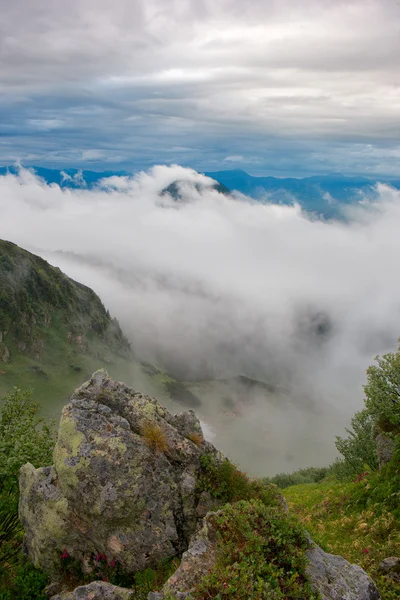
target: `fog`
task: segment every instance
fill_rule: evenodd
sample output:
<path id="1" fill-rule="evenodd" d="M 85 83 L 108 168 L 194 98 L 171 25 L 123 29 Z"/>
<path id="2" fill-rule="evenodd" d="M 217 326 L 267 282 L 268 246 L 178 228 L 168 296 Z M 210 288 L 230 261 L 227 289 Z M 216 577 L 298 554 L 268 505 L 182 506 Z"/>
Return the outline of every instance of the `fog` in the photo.
<path id="1" fill-rule="evenodd" d="M 386 186 L 377 186 L 379 202 L 364 201 L 351 209 L 346 222 L 326 222 L 303 214 L 298 206 L 279 206 L 221 194 L 213 188 L 213 181 L 186 168 L 159 166 L 130 178 L 105 179 L 97 189 L 62 189 L 45 183 L 23 168 L 18 176 L 0 176 L 0 237 L 41 255 L 73 278 L 93 288 L 119 322 L 131 342 L 135 356 L 167 369 L 177 378 L 196 382 L 191 389 L 202 401 L 197 411 L 215 437 L 214 442 L 246 469 L 261 474 L 329 463 L 335 456 L 334 435 L 341 434 L 351 415 L 362 407 L 365 370 L 377 353 L 394 350 L 400 331 L 400 282 L 398 260 L 400 253 L 400 193 Z M 266 384 L 246 387 L 237 375 L 250 377 Z M 179 191 L 177 199 L 164 191 L 175 180 Z"/>

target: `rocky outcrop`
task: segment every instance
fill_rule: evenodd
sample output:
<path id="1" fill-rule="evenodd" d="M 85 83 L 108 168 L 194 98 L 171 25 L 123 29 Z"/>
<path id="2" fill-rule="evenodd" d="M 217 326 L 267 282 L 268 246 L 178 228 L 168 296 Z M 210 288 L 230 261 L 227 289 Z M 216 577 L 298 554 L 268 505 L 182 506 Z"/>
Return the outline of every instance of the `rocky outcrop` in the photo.
<path id="1" fill-rule="evenodd" d="M 64 592 L 52 597 L 51 600 L 134 600 L 134 594 L 132 590 L 130 590 L 112 585 L 112 584 L 100 581 L 96 581 L 87 585 L 78 587 L 73 592 Z"/>
<path id="2" fill-rule="evenodd" d="M 97 371 L 90 380 L 77 389 L 63 410 L 55 449 L 53 466 L 37 469 L 28 464 L 21 469 L 20 486 L 20 517 L 25 529 L 25 547 L 34 564 L 55 577 L 60 570 L 62 553 L 78 561 L 86 568 L 97 554 L 115 562 L 127 574 L 155 564 L 161 559 L 178 556 L 185 550 L 198 522 L 196 479 L 200 466 L 200 457 L 206 452 L 217 453 L 202 437 L 200 424 L 192 410 L 174 417 L 155 400 L 134 391 L 123 384 L 111 381 L 105 371 Z"/>
<path id="3" fill-rule="evenodd" d="M 350 563 L 342 557 L 326 553 L 310 539 L 311 548 L 307 552 L 309 563 L 307 570 L 310 579 L 314 590 L 319 592 L 323 600 L 380 600 L 380 595 L 375 585 L 370 577 L 358 566 Z"/>
<path id="4" fill-rule="evenodd" d="M 309 538 L 310 548 L 307 552 L 309 563 L 307 570 L 313 589 L 320 594 L 322 600 L 380 600 L 380 595 L 375 585 L 368 575 L 359 567 L 350 563 L 343 558 L 326 553 Z M 204 520 L 202 529 L 192 538 L 189 548 L 183 555 L 180 566 L 167 582 L 161 591 L 149 594 L 148 600 L 163 600 L 172 596 L 180 600 L 190 599 L 190 593 L 206 574 L 213 569 L 215 564 L 217 545 L 217 536 L 213 521 L 214 513 L 210 513 Z"/>

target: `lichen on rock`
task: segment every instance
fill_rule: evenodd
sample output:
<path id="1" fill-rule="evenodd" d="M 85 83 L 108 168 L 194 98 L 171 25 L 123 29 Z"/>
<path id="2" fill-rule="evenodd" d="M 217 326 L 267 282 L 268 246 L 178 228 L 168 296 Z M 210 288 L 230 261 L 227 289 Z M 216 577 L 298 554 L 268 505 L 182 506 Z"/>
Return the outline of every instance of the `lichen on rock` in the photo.
<path id="1" fill-rule="evenodd" d="M 20 488 L 20 516 L 25 529 L 25 547 L 34 564 L 55 577 L 61 566 L 60 555 L 65 550 L 73 558 L 84 564 L 91 555 L 101 553 L 117 562 L 125 572 L 132 573 L 156 564 L 159 560 L 181 555 L 186 548 L 199 520 L 196 511 L 198 500 L 196 484 L 202 454 L 216 451 L 206 442 L 199 447 L 187 437 L 192 432 L 201 433 L 201 427 L 194 413 L 173 416 L 155 400 L 132 390 L 122 383 L 113 382 L 104 370 L 95 373 L 90 380 L 76 390 L 62 412 L 58 436 L 54 452 L 54 466 L 35 470 L 32 465 L 26 465 L 21 469 Z M 144 425 L 150 423 L 165 442 L 164 451 L 156 451 L 146 438 Z"/>

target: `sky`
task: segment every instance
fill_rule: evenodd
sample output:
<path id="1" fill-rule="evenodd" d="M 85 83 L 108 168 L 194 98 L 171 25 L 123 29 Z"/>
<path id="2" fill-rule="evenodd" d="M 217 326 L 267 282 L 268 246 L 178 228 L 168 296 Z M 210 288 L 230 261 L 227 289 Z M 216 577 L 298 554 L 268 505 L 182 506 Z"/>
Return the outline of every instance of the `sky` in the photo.
<path id="1" fill-rule="evenodd" d="M 201 172 L 239 167 L 254 175 L 299 176 L 335 172 L 381 177 L 400 177 L 400 0 L 251 0 L 119 0 L 28 0 L 0 1 L 0 164 L 40 165 L 57 168 L 122 169 L 137 171 L 158 164 L 189 166 Z"/>
<path id="2" fill-rule="evenodd" d="M 378 200 L 352 206 L 346 222 L 309 219 L 297 206 L 282 206 L 257 202 L 245 197 L 224 196 L 212 187 L 214 181 L 183 167 L 157 166 L 132 178 L 112 177 L 94 189 L 66 189 L 47 184 L 26 169 L 15 175 L 0 176 L 0 236 L 46 258 L 76 280 L 85 283 L 97 292 L 113 316 L 117 317 L 137 356 L 159 366 L 179 366 L 183 379 L 196 380 L 206 373 L 215 380 L 244 375 L 277 385 L 272 397 L 242 391 L 237 414 L 224 407 L 225 390 L 199 392 L 203 404 L 195 410 L 215 434 L 214 443 L 249 472 L 268 475 L 301 467 L 328 465 L 335 457 L 334 437 L 343 433 L 355 411 L 363 408 L 363 385 L 366 381 L 365 371 L 377 354 L 395 350 L 400 332 L 400 285 L 398 258 L 400 254 L 400 191 L 383 185 L 377 187 Z M 162 191 L 174 181 L 180 181 L 181 199 L 177 201 Z"/>

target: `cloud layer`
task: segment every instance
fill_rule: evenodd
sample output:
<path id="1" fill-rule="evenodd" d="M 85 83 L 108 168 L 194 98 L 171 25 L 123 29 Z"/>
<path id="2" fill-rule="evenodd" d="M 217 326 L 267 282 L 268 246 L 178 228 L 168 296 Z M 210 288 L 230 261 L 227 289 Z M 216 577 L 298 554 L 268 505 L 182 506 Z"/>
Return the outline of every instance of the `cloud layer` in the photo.
<path id="1" fill-rule="evenodd" d="M 400 193 L 382 185 L 378 190 L 379 202 L 356 207 L 349 223 L 309 221 L 296 206 L 284 207 L 225 197 L 212 188 L 212 180 L 179 166 L 159 167 L 131 178 L 112 177 L 95 190 L 62 190 L 56 185 L 48 186 L 28 171 L 0 178 L 0 235 L 46 257 L 72 277 L 92 287 L 119 320 L 141 357 L 160 362 L 194 380 L 209 376 L 224 378 L 242 374 L 273 383 L 277 389 L 268 402 L 256 393 L 237 420 L 217 412 L 218 398 L 207 397 L 200 414 L 214 428 L 222 445 L 245 467 L 264 473 L 314 464 L 325 464 L 334 457 L 334 435 L 340 432 L 353 412 L 361 408 L 365 370 L 376 353 L 394 349 L 400 332 L 400 282 L 398 271 L 400 212 Z M 162 193 L 173 181 L 180 181 L 180 200 Z"/>
<path id="2" fill-rule="evenodd" d="M 360 0 L 329 2 L 320 0 L 240 3 L 236 0 L 114 0 L 71 0 L 66 8 L 59 0 L 17 1 L 1 0 L 0 48 L 1 114 L 0 163 L 21 160 L 26 164 L 146 167 L 157 162 L 191 165 L 199 170 L 216 170 L 226 165 L 245 165 L 252 173 L 302 174 L 335 170 L 398 176 L 400 105 L 399 85 L 400 25 L 400 4 L 395 0 Z"/>

